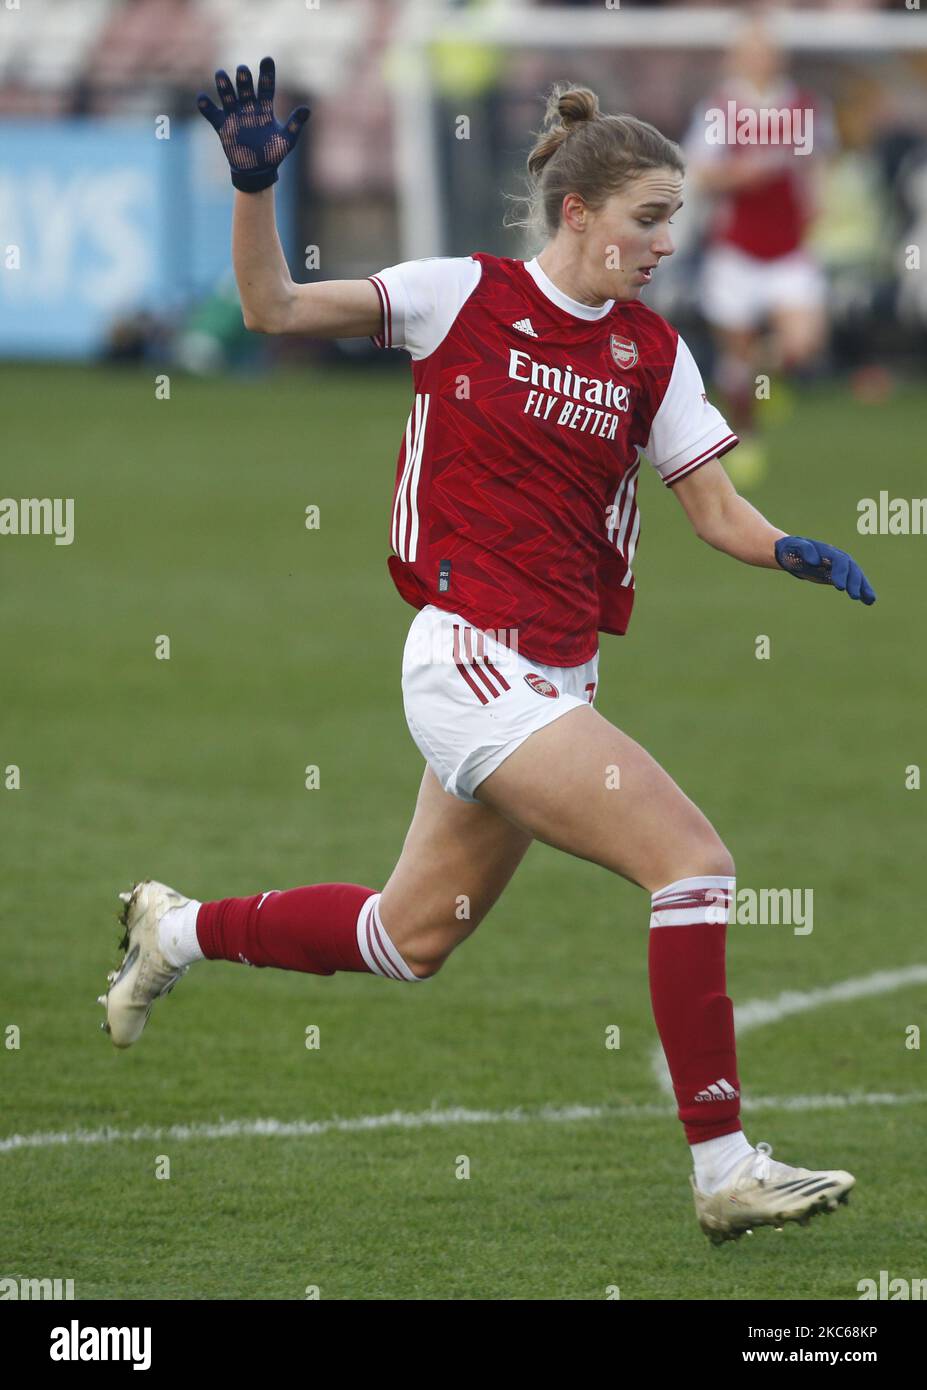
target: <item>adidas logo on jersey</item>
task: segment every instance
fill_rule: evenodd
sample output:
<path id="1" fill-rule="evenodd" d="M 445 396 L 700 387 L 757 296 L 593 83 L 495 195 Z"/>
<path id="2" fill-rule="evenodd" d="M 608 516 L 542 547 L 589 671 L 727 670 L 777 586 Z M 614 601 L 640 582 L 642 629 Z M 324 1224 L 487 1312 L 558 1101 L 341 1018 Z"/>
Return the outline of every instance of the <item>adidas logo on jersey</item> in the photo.
<path id="1" fill-rule="evenodd" d="M 512 327 L 530 336 L 537 338 L 538 336 L 531 323 L 529 318 L 525 318 L 512 324 Z"/>
<path id="2" fill-rule="evenodd" d="M 736 1099 L 739 1093 L 725 1078 L 720 1078 L 716 1083 L 712 1083 L 709 1087 L 697 1093 L 693 1099 L 698 1102 Z"/>

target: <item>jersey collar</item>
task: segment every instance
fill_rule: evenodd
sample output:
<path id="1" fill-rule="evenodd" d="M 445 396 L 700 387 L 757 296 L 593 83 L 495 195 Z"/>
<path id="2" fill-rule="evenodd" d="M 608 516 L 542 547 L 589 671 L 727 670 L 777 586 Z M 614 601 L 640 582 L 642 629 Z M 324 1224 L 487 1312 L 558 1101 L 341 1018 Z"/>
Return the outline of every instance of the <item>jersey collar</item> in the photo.
<path id="1" fill-rule="evenodd" d="M 523 263 L 524 267 L 544 295 L 562 310 L 578 318 L 592 321 L 604 318 L 611 310 L 616 301 L 610 299 L 603 305 L 598 307 L 587 305 L 573 299 L 560 290 L 550 279 L 538 263 L 537 257 Z"/>

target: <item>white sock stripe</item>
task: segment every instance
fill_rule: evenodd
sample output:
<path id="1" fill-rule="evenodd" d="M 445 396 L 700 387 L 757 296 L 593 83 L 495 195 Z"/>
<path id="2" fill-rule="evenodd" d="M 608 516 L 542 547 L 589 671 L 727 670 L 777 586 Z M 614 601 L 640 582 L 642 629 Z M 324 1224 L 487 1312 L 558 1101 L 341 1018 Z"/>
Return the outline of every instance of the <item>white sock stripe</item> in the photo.
<path id="1" fill-rule="evenodd" d="M 689 908 L 676 910 L 667 909 L 652 911 L 650 921 L 651 927 L 690 926 L 729 923 L 729 907 L 721 903 L 714 903 L 700 909 Z"/>
<path id="2" fill-rule="evenodd" d="M 378 895 L 371 895 L 362 906 L 357 921 L 357 943 L 363 958 L 369 970 L 373 973 L 382 975 L 383 973 L 371 951 L 367 930 L 367 921 L 373 905 Z"/>
<path id="3" fill-rule="evenodd" d="M 418 982 L 419 978 L 409 968 L 392 941 L 379 916 L 378 908 L 380 893 L 372 895 L 363 904 L 357 921 L 357 942 L 363 958 L 371 973 L 403 982 Z"/>
<path id="4" fill-rule="evenodd" d="M 371 917 L 371 928 L 375 935 L 378 946 L 394 971 L 398 973 L 398 977 L 409 982 L 418 979 L 409 968 L 392 942 L 385 928 L 379 915 L 379 897 L 374 905 Z"/>
<path id="5" fill-rule="evenodd" d="M 376 908 L 377 899 L 374 899 L 370 909 L 365 916 L 364 927 L 368 949 L 377 973 L 386 978 L 401 979 L 401 975 L 391 963 L 388 957 L 382 949 L 375 926 Z"/>
<path id="6" fill-rule="evenodd" d="M 712 916 L 707 915 L 710 909 L 704 908 L 699 912 L 695 912 L 690 908 L 681 909 L 676 912 L 650 912 L 650 927 L 704 927 L 714 923 L 727 922 L 727 909 L 715 902 Z"/>
<path id="7" fill-rule="evenodd" d="M 728 923 L 730 909 L 734 900 L 736 880 L 733 876 L 708 875 L 682 879 L 668 885 L 652 894 L 651 927 L 686 926 Z"/>
<path id="8" fill-rule="evenodd" d="M 671 906 L 694 900 L 699 900 L 704 896 L 709 896 L 711 901 L 719 901 L 730 900 L 731 895 L 730 890 L 724 887 L 708 887 L 700 889 L 692 888 L 676 892 L 666 892 L 652 898 L 654 906 Z"/>
<path id="9" fill-rule="evenodd" d="M 733 892 L 736 878 L 732 876 L 722 875 L 703 876 L 684 878 L 669 884 L 653 893 L 652 898 L 653 902 L 669 893 L 675 893 L 694 888 L 723 888 Z"/>

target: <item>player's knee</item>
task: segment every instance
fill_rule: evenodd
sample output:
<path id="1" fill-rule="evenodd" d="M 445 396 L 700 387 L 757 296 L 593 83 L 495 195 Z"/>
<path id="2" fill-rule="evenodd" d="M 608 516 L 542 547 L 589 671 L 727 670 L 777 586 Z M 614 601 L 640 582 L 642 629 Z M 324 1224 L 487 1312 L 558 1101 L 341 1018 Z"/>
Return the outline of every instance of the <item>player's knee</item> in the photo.
<path id="1" fill-rule="evenodd" d="M 716 848 L 711 853 L 710 860 L 716 866 L 705 870 L 706 874 L 734 877 L 736 873 L 736 866 L 732 855 L 723 842 L 719 840 Z"/>
<path id="2" fill-rule="evenodd" d="M 672 882 L 685 878 L 702 877 L 734 877 L 736 873 L 735 862 L 730 852 L 720 837 L 713 833 L 679 846 L 674 855 L 655 876 L 661 878 L 662 882 L 647 886 L 656 891 Z"/>
<path id="3" fill-rule="evenodd" d="M 403 953 L 404 962 L 418 980 L 430 980 L 433 974 L 437 974 L 446 960 L 463 938 L 452 931 L 432 931 L 425 931 L 416 940 L 410 941 Z"/>
<path id="4" fill-rule="evenodd" d="M 443 964 L 445 960 L 441 959 L 439 960 L 420 961 L 416 960 L 406 962 L 412 973 L 416 976 L 417 980 L 427 980 L 436 974 Z"/>
<path id="5" fill-rule="evenodd" d="M 402 955 L 409 969 L 420 979 L 430 978 L 438 972 L 452 953 L 471 932 L 475 925 L 471 920 L 465 924 L 456 921 L 452 927 L 445 922 L 436 923 L 433 918 L 409 934 L 402 947 Z"/>
<path id="6" fill-rule="evenodd" d="M 736 868 L 734 860 L 724 842 L 716 836 L 698 849 L 696 858 L 699 866 L 690 876 L 723 876 L 734 877 L 736 873 Z"/>

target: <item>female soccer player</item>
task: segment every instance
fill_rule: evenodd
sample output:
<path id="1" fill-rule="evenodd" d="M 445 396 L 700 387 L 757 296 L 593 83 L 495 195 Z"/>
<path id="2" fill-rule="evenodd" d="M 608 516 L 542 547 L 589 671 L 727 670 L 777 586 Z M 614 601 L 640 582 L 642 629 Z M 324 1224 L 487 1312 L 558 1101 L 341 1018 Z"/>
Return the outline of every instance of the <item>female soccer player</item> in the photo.
<path id="1" fill-rule="evenodd" d="M 560 84 L 549 98 L 546 127 L 527 160 L 549 240 L 530 262 L 478 253 L 395 265 L 361 281 L 295 284 L 277 238 L 272 183 L 310 112 L 299 107 L 282 127 L 273 117 L 274 66 L 264 58 L 256 98 L 248 68 L 215 75 L 222 109 L 201 95 L 198 106 L 219 133 L 236 185 L 232 253 L 247 328 L 330 338 L 364 336 L 411 355 L 415 394 L 397 466 L 389 569 L 400 592 L 417 611 L 405 644 L 402 679 L 406 721 L 426 763 L 414 816 L 398 863 L 383 890 L 349 883 L 322 884 L 202 904 L 152 880 L 123 893 L 126 956 L 105 997 L 106 1029 L 118 1048 L 139 1038 L 153 1003 L 198 959 L 223 959 L 318 974 L 358 970 L 409 984 L 430 978 L 492 909 L 534 837 L 621 875 L 651 894 L 649 965 L 653 1009 L 694 1163 L 692 1185 L 701 1228 L 718 1243 L 754 1226 L 800 1220 L 844 1200 L 855 1179 L 844 1171 L 811 1172 L 772 1161 L 768 1144 L 753 1149 L 741 1130 L 732 1004 L 725 991 L 725 934 L 735 883 L 732 857 L 707 819 L 645 751 L 595 710 L 598 631 L 624 633 L 634 599 L 633 558 L 640 528 L 634 490 L 643 452 L 682 505 L 699 538 L 744 562 L 834 586 L 869 605 L 876 598 L 857 565 L 841 550 L 779 531 L 737 494 L 717 458 L 737 441 L 706 395 L 695 363 L 678 333 L 638 298 L 661 260 L 674 250 L 667 224 L 682 201 L 683 164 L 679 148 L 642 120 L 600 114 L 593 92 Z"/>

